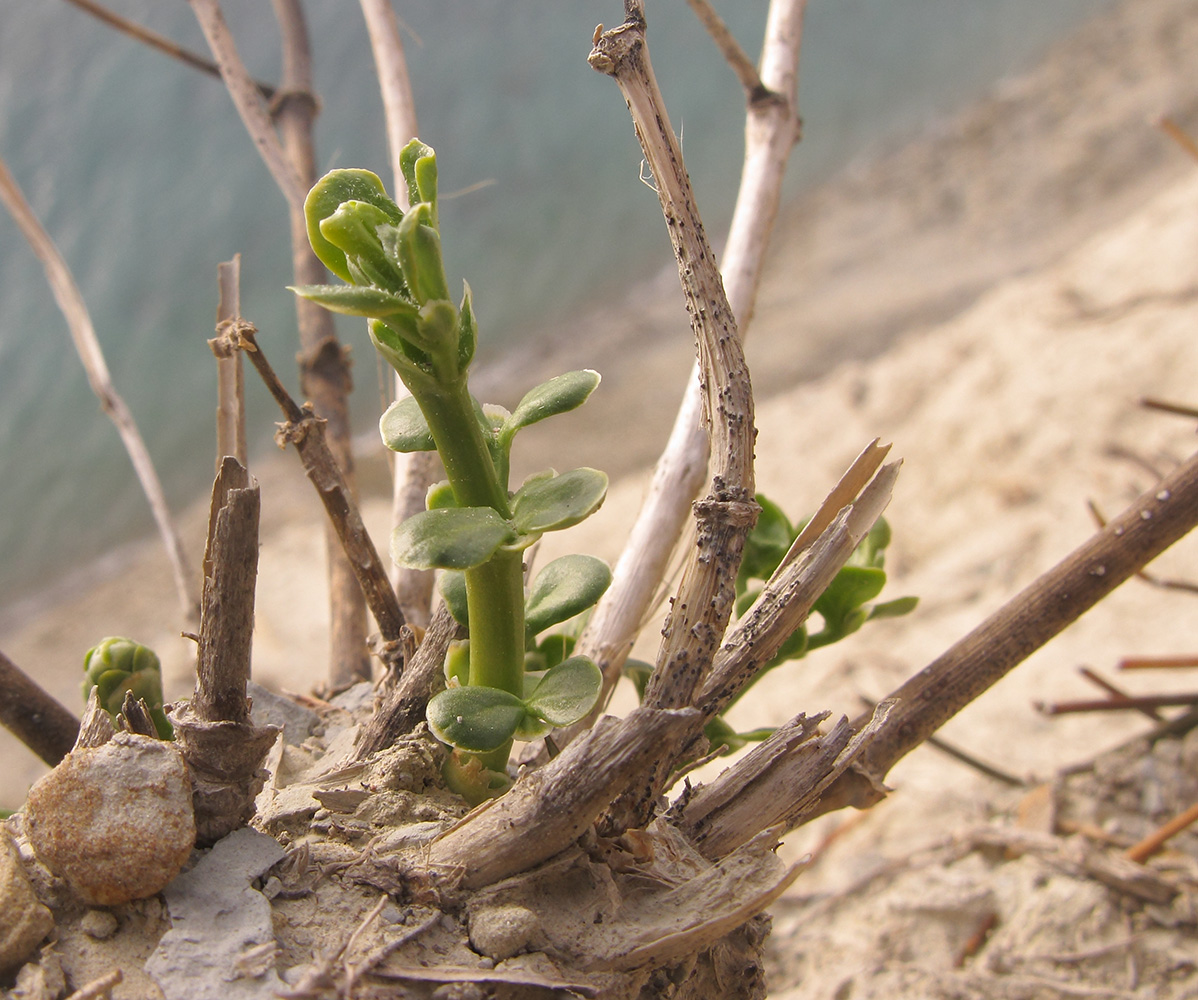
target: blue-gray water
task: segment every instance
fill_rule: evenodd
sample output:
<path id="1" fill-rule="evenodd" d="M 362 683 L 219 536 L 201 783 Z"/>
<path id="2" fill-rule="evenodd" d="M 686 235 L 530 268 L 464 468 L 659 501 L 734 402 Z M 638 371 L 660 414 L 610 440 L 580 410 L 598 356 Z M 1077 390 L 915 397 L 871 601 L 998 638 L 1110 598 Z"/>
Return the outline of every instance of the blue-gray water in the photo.
<path id="1" fill-rule="evenodd" d="M 175 506 L 197 495 L 210 482 L 215 375 L 207 346 L 215 310 L 215 263 L 243 254 L 243 313 L 260 327 L 260 340 L 286 375 L 295 350 L 285 207 L 219 83 L 121 37 L 74 8 L 53 0 L 0 0 L 0 152 L 75 272 L 117 383 L 140 425 Z M 652 192 L 637 182 L 639 152 L 618 90 L 585 63 L 594 24 L 621 20 L 617 0 L 399 0 L 423 137 L 438 149 L 442 192 L 465 191 L 443 205 L 442 226 L 451 273 L 471 281 L 486 354 L 551 318 L 567 326 L 569 311 L 663 267 L 670 255 Z M 0 605 L 25 595 L 119 543 L 152 530 L 149 515 L 112 425 L 100 414 L 40 268 L 7 215 L 0 215 Z M 809 0 L 799 93 L 806 127 L 789 182 L 792 193 L 821 180 L 884 138 L 968 102 L 999 78 L 1029 65 L 1046 46 L 1107 0 Z M 741 154 L 742 99 L 738 86 L 681 0 L 649 3 L 652 56 L 709 226 L 718 235 L 730 215 Z M 320 167 L 363 166 L 388 176 L 380 110 L 361 13 L 351 0 L 308 3 L 322 111 L 317 134 Z M 270 3 L 226 3 L 242 54 L 259 79 L 276 79 L 279 59 Z M 115 0 L 109 6 L 200 51 L 205 45 L 185 3 Z M 349 322 L 341 330 L 358 355 L 356 421 L 364 429 L 375 421 L 374 371 L 361 330 Z M 756 55 L 766 4 L 763 0 L 718 3 L 747 50 Z M 250 384 L 251 436 L 265 450 L 275 416 L 258 386 Z"/>

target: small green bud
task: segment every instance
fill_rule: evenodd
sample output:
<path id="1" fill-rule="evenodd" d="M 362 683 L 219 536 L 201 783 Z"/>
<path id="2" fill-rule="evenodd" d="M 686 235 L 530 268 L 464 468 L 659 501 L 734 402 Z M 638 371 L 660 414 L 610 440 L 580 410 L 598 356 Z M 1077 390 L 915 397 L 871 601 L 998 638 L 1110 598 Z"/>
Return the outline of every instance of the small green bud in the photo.
<path id="1" fill-rule="evenodd" d="M 85 654 L 84 661 L 85 678 L 82 691 L 85 702 L 90 696 L 92 689 L 96 689 L 101 704 L 114 718 L 120 712 L 126 691 L 132 692 L 135 697 L 145 701 L 160 737 L 164 739 L 173 739 L 173 730 L 163 711 L 163 698 L 160 659 L 151 649 L 125 637 L 107 637 Z"/>

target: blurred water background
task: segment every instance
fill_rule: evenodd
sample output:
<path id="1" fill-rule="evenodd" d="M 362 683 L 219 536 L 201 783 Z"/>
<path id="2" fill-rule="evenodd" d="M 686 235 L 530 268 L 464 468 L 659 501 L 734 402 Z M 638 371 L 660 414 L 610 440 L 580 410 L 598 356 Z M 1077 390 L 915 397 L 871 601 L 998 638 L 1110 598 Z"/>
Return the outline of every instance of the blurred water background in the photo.
<path id="1" fill-rule="evenodd" d="M 0 150 L 82 287 L 115 380 L 139 423 L 175 506 L 195 497 L 211 483 L 215 375 L 207 345 L 215 312 L 215 264 L 243 254 L 242 312 L 260 327 L 260 340 L 293 386 L 295 340 L 286 210 L 220 83 L 140 46 L 58 0 L 0 0 Z M 570 315 L 671 264 L 653 193 L 637 181 L 640 154 L 616 87 L 585 63 L 594 25 L 622 17 L 617 2 L 526 0 L 399 0 L 423 138 L 438 150 L 444 201 L 441 220 L 452 280 L 469 279 L 482 329 L 481 364 L 513 340 L 569 330 Z M 8 215 L 0 212 L 0 606 L 24 598 L 112 548 L 152 530 L 149 514 L 113 427 L 100 413 L 40 269 Z M 791 195 L 818 183 L 879 144 L 964 105 L 998 80 L 1029 66 L 1048 45 L 1107 0 L 810 0 L 799 90 L 806 131 L 787 185 Z M 743 100 L 740 89 L 682 0 L 649 3 L 652 55 L 709 229 L 718 237 L 730 217 L 740 163 Z M 320 167 L 360 166 L 388 176 L 380 107 L 361 13 L 353 0 L 323 0 L 307 4 L 322 111 L 316 132 Z M 243 56 L 258 79 L 274 81 L 279 69 L 277 34 L 270 3 L 225 4 Z M 110 7 L 201 52 L 206 47 L 186 4 L 112 0 Z M 365 337 L 352 320 L 340 328 L 358 356 L 355 420 L 365 433 L 377 419 L 376 379 Z M 759 51 L 766 0 L 717 4 L 750 55 Z M 248 382 L 254 449 L 270 450 L 271 403 Z"/>

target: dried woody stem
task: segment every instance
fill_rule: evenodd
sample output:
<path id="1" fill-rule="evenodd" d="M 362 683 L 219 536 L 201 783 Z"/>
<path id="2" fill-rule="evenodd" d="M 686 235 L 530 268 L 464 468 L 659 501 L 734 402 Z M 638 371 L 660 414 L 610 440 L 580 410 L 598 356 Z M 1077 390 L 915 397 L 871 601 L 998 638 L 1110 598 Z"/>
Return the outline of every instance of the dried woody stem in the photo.
<path id="1" fill-rule="evenodd" d="M 400 166 L 400 153 L 407 142 L 418 135 L 417 116 L 399 25 L 391 0 L 361 0 L 361 7 L 367 27 L 380 88 L 392 175 L 392 189 L 401 207 L 407 208 L 407 185 Z M 439 476 L 439 461 L 435 452 L 391 453 L 393 485 L 392 524 L 397 525 L 424 508 L 428 489 Z M 433 595 L 434 572 L 395 566 L 393 580 L 399 603 L 408 621 L 420 626 L 428 625 Z M 393 390 L 397 398 L 409 393 L 397 374 L 393 380 Z"/>
<path id="2" fill-rule="evenodd" d="M 319 495 L 347 563 L 355 571 L 356 582 L 378 625 L 383 641 L 378 654 L 388 667 L 398 667 L 402 659 L 402 632 L 405 622 L 380 557 L 365 527 L 356 501 L 326 441 L 324 420 L 314 414 L 310 406 L 301 407 L 288 393 L 257 343 L 253 326 L 241 319 L 224 327 L 214 342 L 214 351 L 229 352 L 240 350 L 247 352 L 252 363 L 287 418 L 275 435 L 280 448 L 292 443 L 299 454 L 306 473 Z"/>
<path id="3" fill-rule="evenodd" d="M 208 845 L 243 825 L 253 813 L 255 797 L 262 786 L 262 763 L 279 730 L 274 727 L 258 727 L 251 723 L 246 688 L 249 679 L 258 552 L 259 490 L 241 464 L 226 456 L 214 482 L 204 563 L 204 582 L 195 689 L 192 699 L 167 708 L 193 779 L 198 844 Z"/>
<path id="4" fill-rule="evenodd" d="M 857 763 L 834 782 L 807 819 L 847 805 L 865 808 L 883 797 L 882 780 L 893 765 L 1024 659 L 1198 524 L 1198 453 L 1141 496 L 1120 515 L 889 696 L 896 705 L 864 749 Z M 863 717 L 853 721 L 858 730 L 866 723 Z"/>
<path id="5" fill-rule="evenodd" d="M 79 730 L 79 720 L 65 707 L 39 685 L 4 654 L 0 652 L 0 722 L 45 762 L 52 767 L 56 766 L 75 743 Z"/>
<path id="6" fill-rule="evenodd" d="M 67 323 L 77 352 L 85 368 L 90 386 L 118 431 L 150 507 L 169 559 L 184 622 L 190 624 L 195 621 L 199 599 L 181 540 L 170 513 L 162 487 L 148 450 L 126 403 L 114 386 L 86 305 L 65 261 L 29 205 L 4 161 L 0 158 L 0 199 L 9 210 L 44 269 L 56 301 Z"/>
<path id="7" fill-rule="evenodd" d="M 723 284 L 742 339 L 747 334 L 789 155 L 800 134 L 796 95 L 797 71 L 805 0 L 773 0 L 769 9 L 759 77 L 747 92 L 746 143 L 740 188 L 722 260 Z M 576 648 L 593 659 L 604 669 L 606 693 L 610 694 L 665 573 L 672 553 L 686 523 L 691 501 L 701 489 L 707 469 L 709 442 L 700 416 L 704 403 L 697 369 L 692 377 L 667 444 L 655 470 L 648 495 L 614 571 L 613 583 L 595 610 Z"/>
<path id="8" fill-rule="evenodd" d="M 650 64 L 642 5 L 636 1 L 626 4 L 626 23 L 599 36 L 588 59 L 593 68 L 614 78 L 631 112 L 638 137 L 651 170 L 674 251 L 697 349 L 705 421 L 713 460 L 709 495 L 694 505 L 698 536 L 663 631 L 663 640 L 643 701 L 648 709 L 676 709 L 689 706 L 714 657 L 735 601 L 734 583 L 745 539 L 759 512 L 754 499 L 753 446 L 755 435 L 751 387 L 734 317 L 700 218 L 677 140 L 672 129 Z M 603 825 L 612 831 L 642 826 L 650 819 L 656 799 L 681 756 L 679 744 L 665 747 L 611 807 Z"/>
<path id="9" fill-rule="evenodd" d="M 316 176 L 311 132 L 318 105 L 312 93 L 309 45 L 302 10 L 296 0 L 274 0 L 283 41 L 283 80 L 271 109 L 264 102 L 239 55 L 218 0 L 189 0 L 240 117 L 288 204 L 296 284 L 321 284 L 328 278 L 307 241 L 303 202 Z M 338 342 L 330 313 L 299 297 L 296 304 L 301 349 L 300 364 L 302 388 L 318 414 L 329 422 L 330 445 L 352 490 L 353 462 L 347 400 L 351 385 L 348 358 Z M 328 553 L 330 605 L 331 683 L 339 687 L 370 675 L 364 603 L 353 572 L 344 559 L 332 527 L 325 530 Z M 282 137 L 274 130 L 272 111 Z"/>

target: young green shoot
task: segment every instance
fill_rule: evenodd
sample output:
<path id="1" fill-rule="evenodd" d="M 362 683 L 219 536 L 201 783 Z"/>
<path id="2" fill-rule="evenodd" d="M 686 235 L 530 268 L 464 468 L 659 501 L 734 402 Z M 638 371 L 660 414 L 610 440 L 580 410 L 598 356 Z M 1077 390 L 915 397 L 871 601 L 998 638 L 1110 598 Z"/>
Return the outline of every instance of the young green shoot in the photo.
<path id="1" fill-rule="evenodd" d="M 514 739 L 531 740 L 586 716 L 602 688 L 599 667 L 583 656 L 548 659 L 536 644 L 538 634 L 589 609 L 611 582 L 607 565 L 589 556 L 567 556 L 542 568 L 525 595 L 523 552 L 546 532 L 575 525 L 597 509 L 605 497 L 608 477 L 593 468 L 538 473 L 512 491 L 509 485 L 510 450 L 516 434 L 526 426 L 581 406 L 600 381 L 595 371 L 574 371 L 555 377 L 528 392 L 513 411 L 480 404 L 469 391 L 467 373 L 475 351 L 477 330 L 469 286 L 456 306 L 451 299 L 442 259 L 437 204 L 437 168 L 434 150 L 415 139 L 402 151 L 401 164 L 411 207 L 405 212 L 387 195 L 381 179 L 366 170 L 334 170 L 316 183 L 305 203 L 309 239 L 316 254 L 345 285 L 302 285 L 293 291 L 336 312 L 365 317 L 372 343 L 412 393 L 386 410 L 379 424 L 385 445 L 398 452 L 437 450 L 448 479 L 429 490 L 427 509 L 396 527 L 390 553 L 400 566 L 442 570 L 441 591 L 450 609 L 469 632 L 468 646 L 453 651 L 447 661 L 448 688 L 430 700 L 427 716 L 432 733 L 455 748 L 444 773 L 449 784 L 473 803 L 502 792 L 511 783 L 505 769 Z"/>

